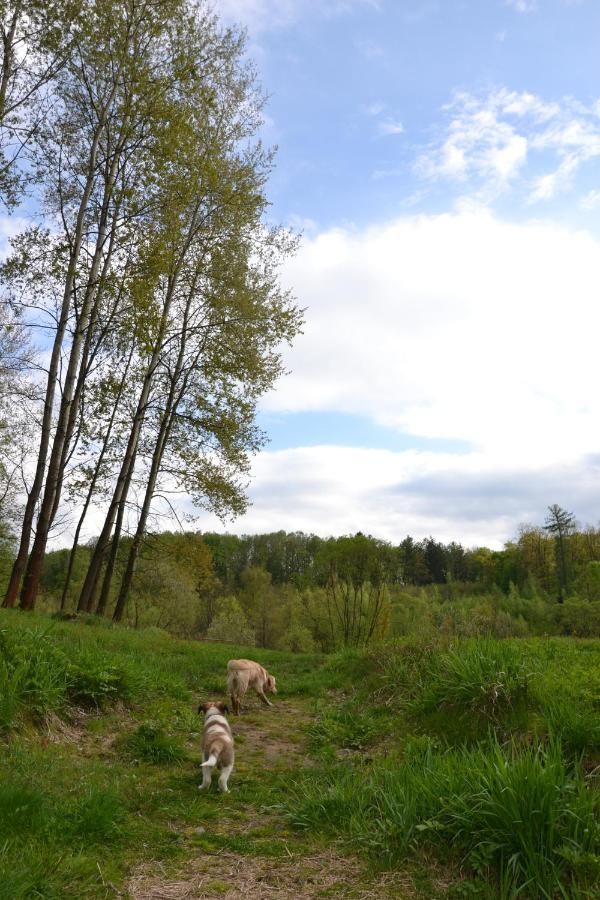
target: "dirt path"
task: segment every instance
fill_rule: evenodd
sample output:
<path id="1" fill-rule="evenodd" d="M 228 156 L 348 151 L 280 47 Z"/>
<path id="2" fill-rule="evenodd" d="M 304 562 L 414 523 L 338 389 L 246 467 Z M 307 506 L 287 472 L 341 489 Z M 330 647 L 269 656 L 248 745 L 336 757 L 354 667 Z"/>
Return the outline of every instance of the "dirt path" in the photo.
<path id="1" fill-rule="evenodd" d="M 222 815 L 207 824 L 207 832 L 216 830 L 224 840 L 243 840 L 248 847 L 243 854 L 227 847 L 195 850 L 184 866 L 173 872 L 160 864 L 140 866 L 129 880 L 127 887 L 130 900 L 234 900 L 239 897 L 254 900 L 273 900 L 291 898 L 302 900 L 331 897 L 364 900 L 379 898 L 413 898 L 418 896 L 411 877 L 396 872 L 370 877 L 365 864 L 356 858 L 349 857 L 336 849 L 290 831 L 283 817 L 275 810 L 248 801 L 255 779 L 278 775 L 292 778 L 299 769 L 315 765 L 306 752 L 306 728 L 311 716 L 309 705 L 300 700 L 278 700 L 271 710 L 250 699 L 242 716 L 230 719 L 236 743 L 236 767 L 230 781 L 231 793 L 224 798 L 214 793 L 215 802 L 222 801 Z"/>

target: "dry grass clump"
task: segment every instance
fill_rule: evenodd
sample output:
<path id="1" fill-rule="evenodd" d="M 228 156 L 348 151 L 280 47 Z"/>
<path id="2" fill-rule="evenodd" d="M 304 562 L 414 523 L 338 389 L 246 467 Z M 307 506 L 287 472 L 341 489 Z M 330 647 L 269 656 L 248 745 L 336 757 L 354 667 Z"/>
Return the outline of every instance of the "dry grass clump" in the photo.
<path id="1" fill-rule="evenodd" d="M 222 851 L 212 855 L 199 857 L 177 878 L 171 878 L 165 873 L 148 874 L 146 865 L 131 877 L 127 885 L 128 895 L 132 900 L 232 900 L 243 898 L 250 900 L 284 900 L 291 897 L 306 900 L 331 896 L 352 898 L 356 900 L 377 900 L 388 897 L 411 899 L 416 896 L 412 878 L 404 873 L 384 873 L 370 878 L 363 864 L 354 858 L 343 857 L 329 850 L 307 858 L 291 854 L 288 858 L 252 857 Z"/>

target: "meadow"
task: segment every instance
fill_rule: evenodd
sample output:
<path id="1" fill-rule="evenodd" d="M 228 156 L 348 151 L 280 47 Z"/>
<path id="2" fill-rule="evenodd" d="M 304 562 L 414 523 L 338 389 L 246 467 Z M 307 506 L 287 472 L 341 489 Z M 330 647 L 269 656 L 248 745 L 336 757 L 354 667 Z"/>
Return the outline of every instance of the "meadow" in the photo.
<path id="1" fill-rule="evenodd" d="M 413 638 L 332 654 L 296 654 L 179 640 L 156 628 L 137 632 L 85 617 L 72 623 L 3 609 L 0 618 L 0 899 L 82 897 L 86 898 L 285 897 L 384 897 L 589 898 L 597 896 L 600 876 L 599 773 L 600 760 L 600 641 L 568 638 Z M 238 757 L 229 795 L 198 793 L 199 700 L 224 694 L 226 660 L 243 654 L 257 658 L 277 675 L 279 689 L 274 709 L 263 709 L 253 697 L 242 717 L 233 721 Z"/>

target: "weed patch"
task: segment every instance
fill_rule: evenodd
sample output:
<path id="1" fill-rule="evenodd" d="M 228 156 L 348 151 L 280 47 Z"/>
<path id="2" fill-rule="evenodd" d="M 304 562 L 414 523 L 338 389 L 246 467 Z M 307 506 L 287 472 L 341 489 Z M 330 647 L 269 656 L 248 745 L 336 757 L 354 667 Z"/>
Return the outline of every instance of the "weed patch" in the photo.
<path id="1" fill-rule="evenodd" d="M 168 736 L 161 727 L 153 723 L 146 722 L 141 724 L 132 734 L 126 736 L 120 743 L 122 750 L 134 760 L 152 763 L 156 765 L 178 763 L 185 759 L 185 752 L 177 742 Z"/>
<path id="2" fill-rule="evenodd" d="M 464 643 L 433 658 L 427 673 L 428 679 L 422 683 L 422 692 L 414 704 L 414 708 L 428 712 L 441 709 L 451 709 L 463 715 L 476 714 L 493 722 L 499 722 L 508 711 L 527 705 L 529 683 L 532 676 L 531 663 L 518 648 L 501 641 L 480 640 L 475 642 Z"/>
<path id="3" fill-rule="evenodd" d="M 457 852 L 477 874 L 493 880 L 501 896 L 512 897 L 524 892 L 536 897 L 574 896 L 576 890 L 590 888 L 600 873 L 600 828 L 596 817 L 600 809 L 599 798 L 588 790 L 580 768 L 566 765 L 560 746 L 506 749 L 494 742 L 476 749 L 441 751 L 430 746 L 416 747 L 403 760 L 376 764 L 369 770 L 337 766 L 320 777 L 311 774 L 296 782 L 287 805 L 289 819 L 298 828 L 320 831 L 330 836 L 344 834 L 350 846 L 366 849 L 374 859 L 393 867 L 421 848 L 435 849 L 439 853 Z"/>

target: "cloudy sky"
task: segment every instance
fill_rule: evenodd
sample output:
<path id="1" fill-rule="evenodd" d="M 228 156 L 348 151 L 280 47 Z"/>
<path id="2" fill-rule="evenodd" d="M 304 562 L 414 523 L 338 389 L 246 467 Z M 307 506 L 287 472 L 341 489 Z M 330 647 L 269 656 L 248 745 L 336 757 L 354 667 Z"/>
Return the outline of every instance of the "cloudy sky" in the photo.
<path id="1" fill-rule="evenodd" d="M 249 48 L 269 97 L 264 138 L 279 147 L 277 169 L 270 186 L 273 219 L 303 230 L 302 248 L 282 274 L 306 311 L 306 328 L 285 359 L 291 372 L 264 401 L 260 419 L 272 441 L 254 462 L 251 511 L 226 529 L 237 532 L 301 529 L 328 536 L 360 530 L 397 542 L 407 534 L 499 547 L 525 522 L 543 523 L 547 504 L 560 503 L 588 524 L 600 521 L 600 61 L 600 4 L 595 0 L 220 0 L 215 7 L 224 18 L 247 27 Z M 207 515 L 199 526 L 223 528 Z"/>

